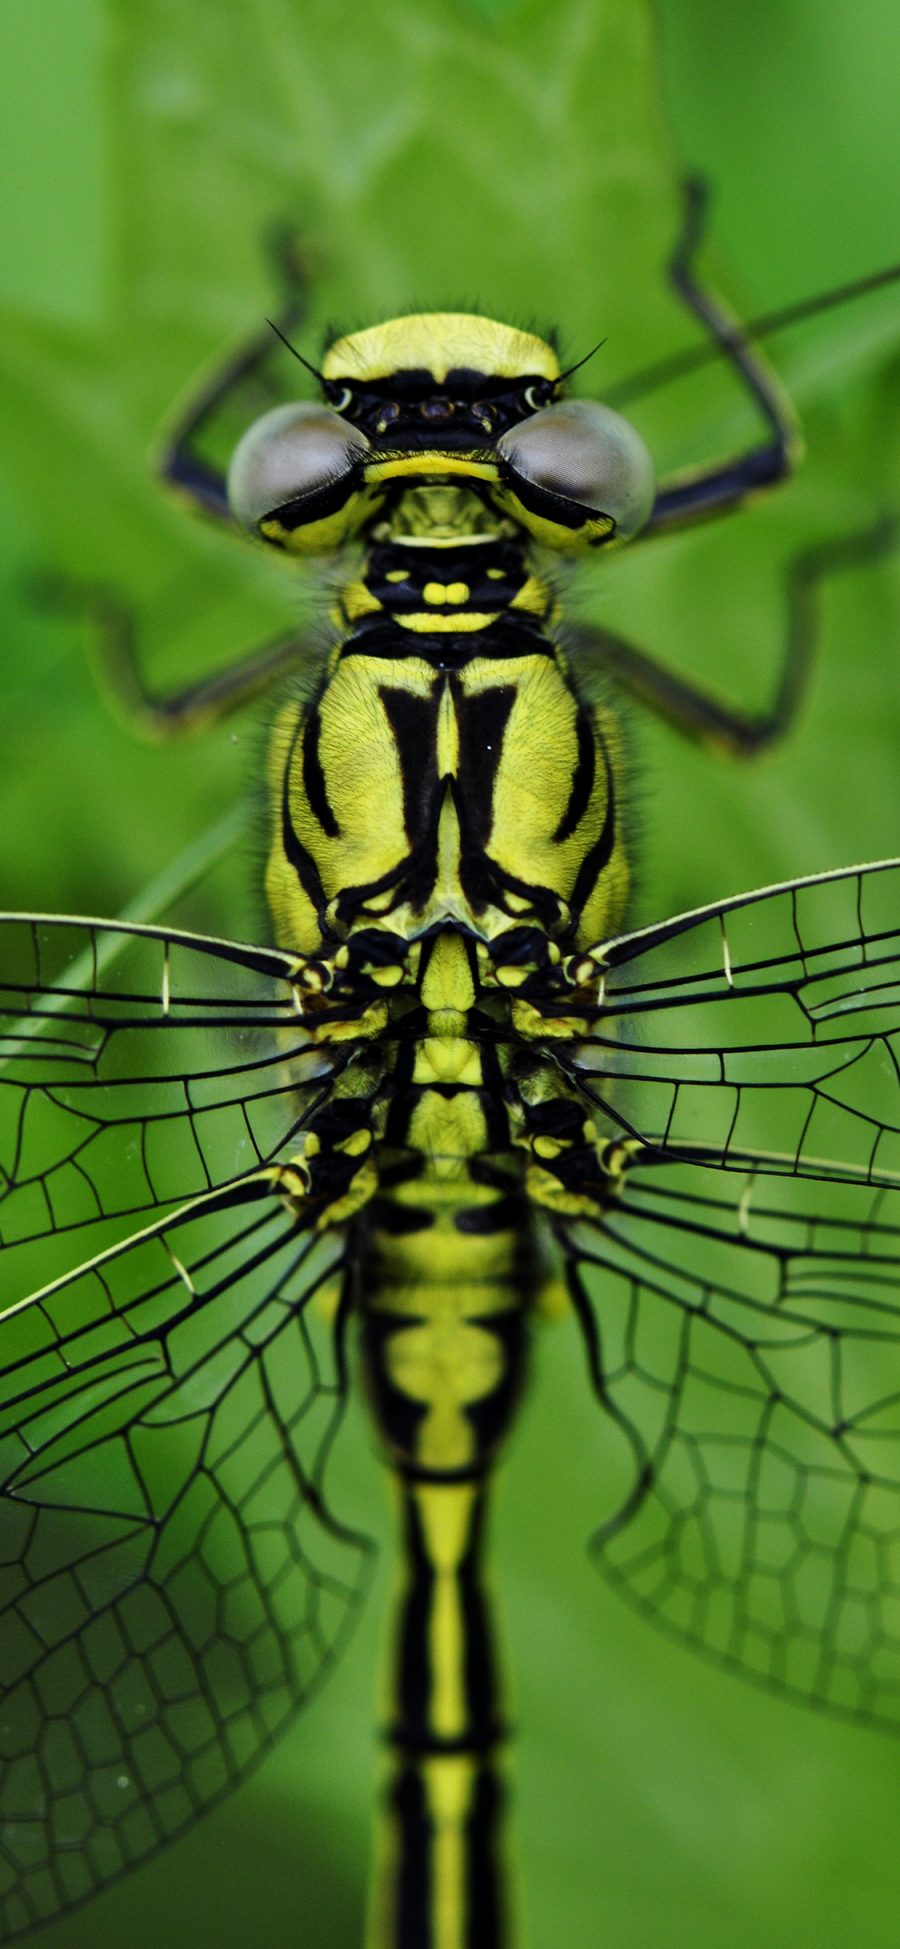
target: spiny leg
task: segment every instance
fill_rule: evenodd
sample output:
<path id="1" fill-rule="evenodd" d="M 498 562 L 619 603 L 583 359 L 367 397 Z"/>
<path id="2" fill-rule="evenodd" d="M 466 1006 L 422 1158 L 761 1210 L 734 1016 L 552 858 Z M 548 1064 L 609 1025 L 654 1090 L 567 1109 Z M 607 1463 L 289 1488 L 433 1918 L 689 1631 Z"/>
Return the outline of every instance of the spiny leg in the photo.
<path id="1" fill-rule="evenodd" d="M 784 387 L 750 346 L 742 342 L 728 311 L 702 284 L 693 268 L 704 234 L 709 199 L 708 186 L 698 178 L 686 181 L 683 226 L 669 268 L 674 287 L 692 312 L 701 320 L 745 386 L 766 422 L 769 437 L 743 454 L 681 472 L 660 483 L 651 517 L 639 539 L 704 519 L 737 507 L 759 491 L 775 486 L 793 471 L 801 454 L 801 442 L 792 403 Z"/>
<path id="2" fill-rule="evenodd" d="M 214 442 L 217 420 L 223 419 L 235 395 L 243 395 L 247 402 L 245 424 L 272 405 L 280 404 L 287 396 L 273 369 L 285 356 L 276 331 L 289 335 L 302 323 L 307 311 L 308 277 L 305 260 L 292 232 L 280 227 L 268 239 L 268 253 L 285 296 L 272 321 L 267 320 L 223 362 L 217 361 L 203 383 L 194 386 L 162 439 L 158 462 L 160 475 L 185 504 L 233 529 L 234 524 L 227 500 L 226 467 L 203 446 Z"/>
<path id="3" fill-rule="evenodd" d="M 133 611 L 117 590 L 52 573 L 31 577 L 29 593 L 39 604 L 84 618 L 90 627 L 92 651 L 98 680 L 117 712 L 135 733 L 154 742 L 203 732 L 266 691 L 297 664 L 302 654 L 303 640 L 293 633 L 279 636 L 243 654 L 226 667 L 166 695 L 157 695 L 143 678 Z M 162 477 L 190 506 L 236 529 L 227 502 L 225 465 L 217 465 L 201 451 L 204 441 L 215 434 L 217 418 L 224 415 L 233 395 L 243 400 L 245 422 L 286 395 L 274 369 L 284 353 L 268 321 L 224 363 L 217 364 L 206 383 L 195 389 L 165 438 L 159 463 Z M 268 239 L 268 254 L 287 297 L 275 316 L 280 328 L 289 334 L 301 322 L 306 312 L 307 269 L 293 233 L 280 227 Z"/>
<path id="4" fill-rule="evenodd" d="M 83 584 L 61 577 L 43 577 L 36 594 L 43 605 L 70 612 L 88 623 L 91 654 L 98 681 L 118 715 L 138 735 L 156 743 L 205 731 L 271 688 L 277 680 L 299 664 L 303 651 L 303 637 L 293 633 L 278 636 L 247 652 L 232 663 L 167 695 L 156 695 L 145 682 L 137 647 L 137 629 L 133 609 L 116 590 L 100 585 Z"/>
<path id="5" fill-rule="evenodd" d="M 869 566 L 897 543 L 897 521 L 884 516 L 868 529 L 801 550 L 788 564 L 785 579 L 787 618 L 780 666 L 770 704 L 758 712 L 747 711 L 718 698 L 657 662 L 653 657 L 609 632 L 578 630 L 578 640 L 623 690 L 697 742 L 731 756 L 749 757 L 768 748 L 791 729 L 807 692 L 819 628 L 819 590 L 831 576 Z"/>

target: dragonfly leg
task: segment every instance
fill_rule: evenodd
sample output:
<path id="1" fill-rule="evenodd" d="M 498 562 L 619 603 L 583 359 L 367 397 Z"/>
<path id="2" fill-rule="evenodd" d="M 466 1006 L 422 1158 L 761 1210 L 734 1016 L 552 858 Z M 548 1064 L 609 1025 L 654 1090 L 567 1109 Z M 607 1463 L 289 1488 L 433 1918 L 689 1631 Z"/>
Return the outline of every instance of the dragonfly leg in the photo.
<path id="1" fill-rule="evenodd" d="M 44 606 L 71 612 L 87 621 L 97 680 L 119 715 L 135 733 L 155 743 L 204 731 L 269 689 L 279 677 L 295 668 L 303 652 L 303 639 L 294 633 L 281 635 L 251 650 L 228 665 L 168 695 L 157 695 L 147 686 L 141 668 L 134 611 L 114 589 L 58 575 L 42 577 L 34 592 Z"/>
<path id="2" fill-rule="evenodd" d="M 157 462 L 162 478 L 190 508 L 234 528 L 226 492 L 226 465 L 212 452 L 218 421 L 223 432 L 229 406 L 242 397 L 247 404 L 242 426 L 230 428 L 229 445 L 249 421 L 286 398 L 284 383 L 278 383 L 271 365 L 285 354 L 268 319 L 226 359 L 215 364 L 203 382 L 193 388 L 163 435 Z M 281 227 L 270 235 L 268 253 L 284 296 L 274 315 L 274 325 L 288 337 L 302 324 L 307 310 L 308 276 L 305 259 L 294 233 Z"/>
<path id="3" fill-rule="evenodd" d="M 793 472 L 803 450 L 792 402 L 782 384 L 758 353 L 742 340 L 739 328 L 721 301 L 706 290 L 695 272 L 695 260 L 703 239 L 708 203 L 708 186 L 699 178 L 686 181 L 683 225 L 670 265 L 670 277 L 681 298 L 706 328 L 758 407 L 767 428 L 766 438 L 746 452 L 681 472 L 660 482 L 652 514 L 639 539 L 691 523 L 697 523 L 741 505 L 757 493 L 775 486 Z"/>
<path id="4" fill-rule="evenodd" d="M 621 689 L 695 741 L 729 756 L 751 756 L 768 748 L 791 729 L 808 687 L 819 626 L 819 592 L 821 584 L 833 575 L 870 565 L 897 542 L 897 523 L 885 516 L 863 531 L 802 550 L 790 561 L 785 575 L 786 622 L 780 666 L 771 701 L 761 711 L 751 712 L 725 701 L 680 676 L 628 642 L 607 632 L 579 631 L 579 638 Z"/>

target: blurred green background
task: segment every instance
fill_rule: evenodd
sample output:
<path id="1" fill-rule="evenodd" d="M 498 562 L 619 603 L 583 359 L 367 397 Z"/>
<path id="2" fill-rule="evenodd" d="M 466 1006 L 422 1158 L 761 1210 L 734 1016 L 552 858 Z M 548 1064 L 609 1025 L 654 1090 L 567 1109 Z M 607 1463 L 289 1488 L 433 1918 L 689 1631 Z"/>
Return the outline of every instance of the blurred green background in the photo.
<path id="1" fill-rule="evenodd" d="M 199 367 L 257 324 L 274 297 L 261 243 L 272 222 L 292 221 L 316 265 L 309 352 L 328 322 L 366 322 L 415 305 L 468 302 L 501 317 L 558 324 L 570 358 L 607 339 L 578 383 L 593 392 L 695 335 L 663 282 L 684 166 L 704 169 L 717 187 L 707 272 L 746 315 L 881 267 L 900 256 L 894 194 L 900 18 L 890 0 L 758 0 L 753 8 L 696 0 L 386 0 L 371 10 L 340 0 L 198 0 L 58 0 L 0 18 L 2 393 L 0 397 L 0 678 L 3 698 L 2 899 L 5 906 L 117 913 L 193 844 L 212 856 L 222 815 L 252 797 L 260 730 L 244 718 L 196 746 L 140 747 L 96 695 L 78 622 L 43 616 L 25 594 L 28 576 L 50 567 L 105 579 L 136 602 L 148 668 L 159 683 L 208 667 L 322 600 L 240 546 L 187 521 L 155 488 L 145 458 L 153 434 Z M 603 1589 L 582 1548 L 598 1509 L 601 1450 L 573 1327 L 542 1333 L 535 1384 L 503 1483 L 495 1535 L 520 1729 L 517 1808 L 531 1947 L 796 1949 L 896 1943 L 900 1883 L 896 1832 L 900 1747 L 770 1701 L 658 1639 Z M 775 878 L 899 850 L 900 568 L 897 555 L 828 589 L 813 697 L 786 747 L 751 770 L 728 770 L 655 725 L 635 725 L 642 835 L 637 921 Z M 699 534 L 591 567 L 575 605 L 747 701 L 763 701 L 779 656 L 784 564 L 800 543 L 861 527 L 898 502 L 898 296 L 890 291 L 785 335 L 772 349 L 802 411 L 810 455 L 800 480 L 767 504 Z M 295 1949 L 355 1949 L 360 1940 L 373 1754 L 370 1728 L 381 1587 L 336 1678 L 250 1785 L 156 1863 L 41 1939 L 67 1949 L 99 1940 Z M 750 440 L 753 416 L 728 378 L 711 371 L 648 398 L 633 414 L 665 468 Z M 239 935 L 256 925 L 252 841 L 181 903 L 179 918 Z M 344 1513 L 377 1528 L 382 1495 L 363 1426 L 347 1430 L 339 1481 Z"/>

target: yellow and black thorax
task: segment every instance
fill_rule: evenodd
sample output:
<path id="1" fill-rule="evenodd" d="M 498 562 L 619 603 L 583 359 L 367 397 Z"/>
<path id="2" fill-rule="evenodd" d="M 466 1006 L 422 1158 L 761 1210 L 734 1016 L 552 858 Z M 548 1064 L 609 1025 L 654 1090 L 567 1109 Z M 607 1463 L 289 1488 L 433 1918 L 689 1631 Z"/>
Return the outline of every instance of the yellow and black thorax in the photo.
<path id="1" fill-rule="evenodd" d="M 340 549 L 346 568 L 334 601 L 335 641 L 316 697 L 287 703 L 275 724 L 269 768 L 274 817 L 267 888 L 280 943 L 309 954 L 373 927 L 409 942 L 447 924 L 487 942 L 535 929 L 550 942 L 596 939 L 620 921 L 628 882 L 621 819 L 621 738 L 612 713 L 580 695 L 557 635 L 557 598 L 547 564 L 549 548 L 565 554 L 615 541 L 623 525 L 614 515 L 560 491 L 566 466 L 584 495 L 594 428 L 585 429 L 574 410 L 590 403 L 560 401 L 557 356 L 543 340 L 481 318 L 439 314 L 404 319 L 337 341 L 322 364 L 326 406 L 280 407 L 249 433 L 232 467 L 232 498 L 243 519 L 265 540 L 292 553 Z"/>

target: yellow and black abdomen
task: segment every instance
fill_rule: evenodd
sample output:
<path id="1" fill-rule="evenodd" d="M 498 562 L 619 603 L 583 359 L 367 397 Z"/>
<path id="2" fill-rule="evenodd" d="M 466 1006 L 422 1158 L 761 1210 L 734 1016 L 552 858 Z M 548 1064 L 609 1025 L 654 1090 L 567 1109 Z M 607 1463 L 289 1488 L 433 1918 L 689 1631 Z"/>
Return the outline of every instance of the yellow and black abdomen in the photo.
<path id="1" fill-rule="evenodd" d="M 393 1755 L 383 1809 L 370 1938 L 373 1949 L 469 1949 L 507 1941 L 507 1898 L 499 1843 L 503 1790 L 496 1759 L 504 1728 L 498 1665 L 482 1566 L 489 1468 L 514 1414 L 524 1376 L 531 1284 L 520 1174 L 506 1121 L 498 1051 L 472 1031 L 476 996 L 472 949 L 459 932 L 447 928 L 427 946 L 420 984 L 426 1033 L 399 1048 L 393 1102 L 381 1151 L 381 1189 L 369 1209 L 369 1234 L 361 1304 L 364 1370 L 379 1436 L 395 1477 L 401 1534 L 400 1571 L 390 1638 L 384 1717 Z"/>

